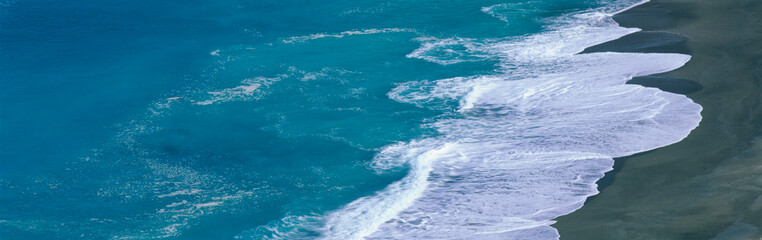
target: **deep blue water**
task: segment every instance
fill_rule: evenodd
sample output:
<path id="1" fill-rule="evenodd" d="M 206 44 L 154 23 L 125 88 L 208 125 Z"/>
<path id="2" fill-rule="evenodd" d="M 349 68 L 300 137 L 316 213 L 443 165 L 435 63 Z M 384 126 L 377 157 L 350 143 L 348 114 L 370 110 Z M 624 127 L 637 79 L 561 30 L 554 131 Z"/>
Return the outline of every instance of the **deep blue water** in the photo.
<path id="1" fill-rule="evenodd" d="M 445 139 L 449 142 L 474 142 L 484 137 L 451 134 L 438 124 L 454 119 L 505 113 L 463 111 L 464 96 L 436 99 L 416 98 L 416 92 L 432 90 L 436 80 L 529 71 L 512 77 L 518 79 L 555 71 L 534 66 L 535 62 L 506 61 L 500 46 L 531 36 L 561 29 L 572 14 L 597 10 L 612 3 L 596 1 L 517 0 L 483 1 L 434 0 L 420 1 L 268 1 L 99 1 L 79 0 L 65 1 L 19 0 L 0 2 L 0 239 L 186 239 L 341 238 L 331 220 L 356 199 L 384 192 L 395 183 L 403 183 L 419 169 L 415 163 L 383 165 L 385 148 L 405 143 L 424 143 L 415 150 L 440 149 L 440 142 L 429 146 L 426 139 Z M 601 170 L 592 170 L 587 188 Z M 403 234 L 393 238 L 412 238 Z"/>

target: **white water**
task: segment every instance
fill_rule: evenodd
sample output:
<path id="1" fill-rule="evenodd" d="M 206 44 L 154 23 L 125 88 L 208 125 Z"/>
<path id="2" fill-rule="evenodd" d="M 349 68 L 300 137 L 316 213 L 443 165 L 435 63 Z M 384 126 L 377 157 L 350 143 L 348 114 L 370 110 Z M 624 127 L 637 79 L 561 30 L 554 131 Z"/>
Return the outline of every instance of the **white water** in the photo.
<path id="1" fill-rule="evenodd" d="M 498 74 L 406 83 L 400 85 L 389 94 L 392 99 L 424 107 L 447 108 L 455 104 L 457 115 L 431 124 L 442 136 L 389 146 L 375 158 L 375 165 L 380 170 L 409 163 L 411 170 L 406 177 L 374 195 L 361 198 L 328 215 L 322 234 L 325 239 L 551 239 L 559 237 L 557 231 L 550 226 L 556 217 L 570 213 L 581 207 L 587 197 L 597 194 L 596 181 L 612 168 L 614 158 L 662 147 L 680 141 L 699 124 L 701 108 L 685 96 L 624 83 L 633 77 L 670 71 L 683 66 L 691 57 L 679 54 L 605 53 L 577 54 L 587 47 L 615 39 L 639 30 L 619 27 L 611 18 L 613 14 L 628 8 L 631 4 L 577 13 L 553 20 L 558 24 L 545 33 L 520 38 L 484 40 L 454 38 L 446 39 L 424 39 L 422 47 L 407 56 L 443 64 L 451 64 L 478 58 L 496 58 L 502 63 Z M 488 7 L 483 10 L 494 16 L 499 16 Z M 437 54 L 444 46 L 448 55 Z"/>

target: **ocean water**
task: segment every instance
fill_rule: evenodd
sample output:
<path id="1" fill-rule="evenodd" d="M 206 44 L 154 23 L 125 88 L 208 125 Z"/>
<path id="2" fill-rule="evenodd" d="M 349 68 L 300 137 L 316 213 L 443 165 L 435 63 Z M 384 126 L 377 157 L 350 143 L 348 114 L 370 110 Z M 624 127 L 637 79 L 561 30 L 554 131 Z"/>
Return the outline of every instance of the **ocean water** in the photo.
<path id="1" fill-rule="evenodd" d="M 428 1 L 161 1 L 88 1 L 0 0 L 0 239 L 554 239 L 553 219 L 579 209 L 587 197 L 597 193 L 595 182 L 614 165 L 611 159 L 668 145 L 683 139 L 699 123 L 701 107 L 684 96 L 624 83 L 633 77 L 665 72 L 681 67 L 691 58 L 684 54 L 600 53 L 578 54 L 586 48 L 639 30 L 619 27 L 610 16 L 635 5 L 638 1 L 507 1 L 432 0 Z"/>

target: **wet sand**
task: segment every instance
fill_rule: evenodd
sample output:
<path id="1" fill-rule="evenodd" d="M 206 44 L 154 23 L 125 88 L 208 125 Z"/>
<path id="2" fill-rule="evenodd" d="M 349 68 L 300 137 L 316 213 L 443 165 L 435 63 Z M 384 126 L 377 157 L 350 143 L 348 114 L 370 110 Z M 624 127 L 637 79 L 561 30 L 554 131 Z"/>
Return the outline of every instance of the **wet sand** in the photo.
<path id="1" fill-rule="evenodd" d="M 683 141 L 661 149 L 617 159 L 615 169 L 599 182 L 600 194 L 588 199 L 583 208 L 571 214 L 557 219 L 556 227 L 564 240 L 581 239 L 761 239 L 762 231 L 762 137 L 762 63 L 762 0 L 654 0 L 615 16 L 621 26 L 641 28 L 645 31 L 613 42 L 592 47 L 587 51 L 674 52 L 690 54 L 693 59 L 681 69 L 661 75 L 633 79 L 630 83 L 686 94 L 704 108 L 700 125 Z"/>

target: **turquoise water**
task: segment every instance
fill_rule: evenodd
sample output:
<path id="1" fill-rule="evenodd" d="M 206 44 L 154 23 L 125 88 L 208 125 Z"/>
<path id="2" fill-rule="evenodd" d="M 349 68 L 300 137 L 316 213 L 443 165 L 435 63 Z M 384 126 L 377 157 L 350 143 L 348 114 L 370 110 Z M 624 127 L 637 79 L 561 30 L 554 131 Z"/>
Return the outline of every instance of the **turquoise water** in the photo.
<path id="1" fill-rule="evenodd" d="M 700 108 L 685 97 L 622 83 L 633 76 L 662 72 L 682 66 L 689 57 L 677 54 L 592 54 L 576 57 L 584 48 L 638 30 L 619 28 L 609 17 L 636 2 L 566 1 L 205 1 L 101 2 L 81 0 L 62 2 L 30 0 L 0 1 L 0 239 L 350 239 L 363 237 L 405 239 L 464 237 L 479 233 L 488 238 L 526 236 L 534 238 L 557 238 L 551 219 L 580 207 L 585 197 L 596 193 L 594 182 L 612 166 L 610 158 L 659 147 L 680 140 L 698 123 Z"/>

